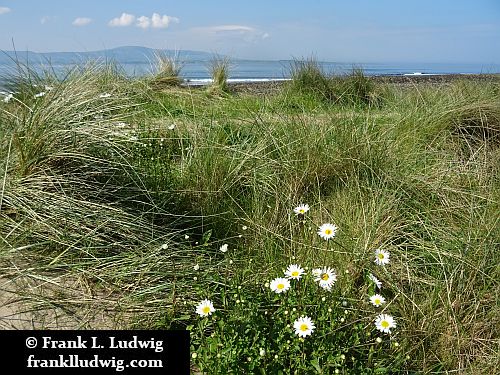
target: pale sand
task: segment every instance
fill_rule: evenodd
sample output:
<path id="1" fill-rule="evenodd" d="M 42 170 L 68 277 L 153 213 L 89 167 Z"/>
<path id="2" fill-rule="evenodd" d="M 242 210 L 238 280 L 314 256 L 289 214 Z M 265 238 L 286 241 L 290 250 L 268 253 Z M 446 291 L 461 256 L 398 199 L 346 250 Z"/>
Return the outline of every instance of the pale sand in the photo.
<path id="1" fill-rule="evenodd" d="M 119 304 L 109 296 L 101 295 L 94 295 L 80 282 L 73 280 L 66 280 L 63 288 L 64 292 L 74 296 L 73 305 L 58 303 L 61 291 L 61 286 L 53 287 L 45 282 L 31 280 L 18 280 L 14 281 L 5 276 L 0 276 L 0 329 L 25 329 L 30 330 L 37 329 L 117 329 L 125 327 L 124 319 L 125 315 L 119 312 Z"/>

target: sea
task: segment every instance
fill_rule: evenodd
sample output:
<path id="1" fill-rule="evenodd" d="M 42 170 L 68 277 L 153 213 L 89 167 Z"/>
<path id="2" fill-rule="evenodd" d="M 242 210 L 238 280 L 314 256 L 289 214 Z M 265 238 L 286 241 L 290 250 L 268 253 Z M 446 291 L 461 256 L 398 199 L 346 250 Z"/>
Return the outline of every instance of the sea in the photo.
<path id="1" fill-rule="evenodd" d="M 500 64 L 469 64 L 447 63 L 368 63 L 336 62 L 317 62 L 325 74 L 338 75 L 349 74 L 353 68 L 363 69 L 365 75 L 372 76 L 437 75 L 456 74 L 491 74 L 500 73 Z M 229 76 L 229 82 L 260 82 L 286 80 L 290 79 L 294 60 L 269 61 L 265 60 L 234 60 L 230 63 Z M 206 60 L 189 60 L 182 63 L 181 75 L 187 84 L 200 85 L 211 83 L 209 70 L 210 62 Z M 127 76 L 137 77 L 154 74 L 155 68 L 151 63 L 120 62 L 119 66 Z M 45 66 L 41 64 L 31 64 L 31 68 L 36 71 L 41 72 L 48 68 L 57 75 L 62 75 L 75 65 L 70 64 L 64 64 Z M 15 65 L 0 64 L 0 88 L 2 78 L 18 74 Z"/>

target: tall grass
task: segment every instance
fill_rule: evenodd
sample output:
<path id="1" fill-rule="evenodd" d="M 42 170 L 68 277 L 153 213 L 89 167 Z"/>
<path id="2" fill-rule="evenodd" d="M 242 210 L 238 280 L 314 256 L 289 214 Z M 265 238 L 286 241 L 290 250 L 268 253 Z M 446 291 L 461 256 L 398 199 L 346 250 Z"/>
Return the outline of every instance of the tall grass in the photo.
<path id="1" fill-rule="evenodd" d="M 180 75 L 181 74 L 182 66 L 178 56 L 169 56 L 164 53 L 157 51 L 155 54 L 155 72 L 150 83 L 151 86 L 157 89 L 161 89 L 166 87 L 175 86 L 179 86 L 183 81 Z"/>
<path id="2" fill-rule="evenodd" d="M 292 89 L 304 94 L 309 94 L 317 96 L 327 101 L 335 101 L 337 97 L 334 91 L 329 78 L 318 61 L 313 57 L 303 60 L 294 60 L 290 67 L 290 76 L 292 80 Z"/>
<path id="3" fill-rule="evenodd" d="M 337 104 L 343 106 L 358 106 L 371 105 L 380 103 L 380 94 L 375 91 L 375 86 L 371 79 L 365 76 L 363 70 L 359 68 L 353 67 L 352 72 L 344 76 L 336 76 L 329 73 L 325 72 L 320 62 L 319 63 L 314 57 L 302 60 L 294 60 L 290 67 L 290 71 L 291 81 L 289 89 L 294 93 L 320 99 L 320 100 L 330 104 Z"/>
<path id="4" fill-rule="evenodd" d="M 228 91 L 227 81 L 229 77 L 230 71 L 230 62 L 229 58 L 216 55 L 214 55 L 210 63 L 209 68 L 210 75 L 212 79 L 211 87 L 210 85 L 208 89 L 212 92 L 224 93 Z"/>
<path id="5" fill-rule="evenodd" d="M 26 280 L 27 285 L 51 284 L 49 292 L 36 288 L 18 291 L 38 311 L 58 305 L 68 314 L 78 315 L 83 306 L 112 311 L 125 325 L 148 328 L 189 327 L 193 329 L 193 350 L 200 354 L 195 362 L 209 373 L 253 368 L 275 371 L 291 366 L 305 373 L 316 371 L 349 373 L 352 368 L 370 373 L 410 372 L 437 373 L 494 373 L 499 367 L 498 263 L 500 180 L 498 133 L 499 94 L 497 81 L 480 84 L 460 82 L 445 86 L 380 87 L 359 73 L 338 81 L 325 76 L 316 64 L 297 70 L 297 80 L 274 96 L 215 97 L 187 89 L 156 89 L 119 77 L 104 76 L 97 67 L 69 74 L 42 97 L 33 98 L 48 82 L 42 77 L 20 78 L 15 99 L 0 105 L 1 159 L 0 236 L 0 262 L 3 276 Z M 307 294 L 308 303 L 294 297 L 269 303 L 265 282 L 296 262 L 304 266 L 331 265 L 339 274 L 333 294 Z M 272 310 L 279 304 L 314 312 L 321 310 L 323 295 L 334 312 L 316 315 L 334 323 L 328 334 L 307 336 L 303 353 L 291 333 L 288 350 L 285 335 L 279 359 L 259 355 L 259 348 L 277 350 L 269 333 L 287 335 L 284 309 Z M 398 327 L 378 345 L 374 337 L 365 275 L 374 270 L 373 251 L 378 247 L 391 251 L 391 264 L 375 269 L 388 302 L 387 311 L 396 317 Z M 211 298 L 218 309 L 217 322 L 200 320 L 193 309 L 202 298 Z M 340 226 L 336 239 L 326 243 L 316 235 L 317 225 L 328 222 Z M 303 222 L 293 214 L 293 207 L 307 202 L 312 208 Z M 314 83 L 323 82 L 334 95 L 325 102 L 324 91 L 317 95 Z M 281 333 L 274 331 L 263 311 L 272 311 Z M 383 106 L 373 106 L 372 93 L 385 92 Z M 308 102 L 313 110 L 299 111 L 291 104 Z M 345 308 L 341 301 L 347 301 L 346 326 L 338 324 Z M 228 244 L 228 253 L 219 251 L 222 244 Z M 81 287 L 68 290 L 76 279 Z M 336 352 L 326 356 L 327 347 Z"/>

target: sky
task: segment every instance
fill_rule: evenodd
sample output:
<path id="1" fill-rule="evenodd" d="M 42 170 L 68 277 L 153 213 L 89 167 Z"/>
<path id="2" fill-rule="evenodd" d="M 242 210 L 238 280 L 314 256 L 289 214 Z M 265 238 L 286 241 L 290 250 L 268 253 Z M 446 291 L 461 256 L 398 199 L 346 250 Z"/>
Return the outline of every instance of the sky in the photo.
<path id="1" fill-rule="evenodd" d="M 500 0 L 303 0 L 253 0 L 249 1 L 219 0 L 0 0 L 0 50 L 29 50 L 37 52 L 91 51 L 124 46 L 142 46 L 161 49 L 196 50 L 224 54 L 239 58 L 278 60 L 313 56 L 320 60 L 342 62 L 415 62 L 500 64 Z"/>

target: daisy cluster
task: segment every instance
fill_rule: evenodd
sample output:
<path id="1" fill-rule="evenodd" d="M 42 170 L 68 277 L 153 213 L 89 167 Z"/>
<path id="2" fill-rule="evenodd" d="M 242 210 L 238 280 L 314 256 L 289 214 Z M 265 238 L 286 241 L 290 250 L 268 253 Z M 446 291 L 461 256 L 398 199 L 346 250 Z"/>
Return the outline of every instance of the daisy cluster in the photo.
<path id="1" fill-rule="evenodd" d="M 284 272 L 284 277 L 278 277 L 272 280 L 269 284 L 269 288 L 275 293 L 280 294 L 287 292 L 291 287 L 291 280 L 300 280 L 306 271 L 298 264 L 291 264 Z M 337 279 L 337 274 L 331 267 L 324 267 L 322 268 L 316 268 L 311 271 L 311 275 L 321 288 L 327 291 L 331 291 Z M 307 316 L 302 316 L 293 323 L 295 334 L 301 337 L 305 337 L 311 335 L 316 327 L 311 318 Z M 396 327 L 396 323 L 393 317 L 387 314 L 379 314 L 376 318 L 374 323 L 376 328 L 383 333 L 390 333 L 391 329 Z M 380 307 L 385 304 L 386 300 L 381 294 L 375 294 L 370 297 L 370 302 L 376 307 Z M 369 279 L 380 289 L 382 284 L 373 274 L 369 274 Z"/>
<path id="2" fill-rule="evenodd" d="M 313 267 L 304 267 L 292 257 L 294 261 L 283 269 L 282 274 L 264 283 L 268 292 L 263 295 L 266 306 L 264 310 L 261 305 L 249 301 L 245 304 L 239 293 L 242 287 L 238 285 L 238 291 L 234 294 L 235 302 L 240 308 L 237 312 L 237 324 L 243 319 L 257 319 L 261 322 L 262 314 L 269 315 L 268 306 L 273 310 L 276 306 L 283 314 L 273 315 L 273 326 L 277 326 L 278 336 L 287 345 L 291 344 L 288 335 L 292 335 L 301 340 L 307 340 L 309 345 L 321 347 L 321 342 L 325 335 L 336 335 L 332 327 L 332 319 L 344 323 L 349 312 L 346 308 L 341 315 L 330 306 L 326 309 L 316 309 L 321 306 L 309 303 L 303 304 L 294 302 L 297 294 L 307 293 L 308 297 L 316 294 L 321 291 L 326 294 L 321 298 L 321 302 L 326 302 L 326 295 L 337 291 L 338 279 L 343 279 L 333 266 L 326 264 L 319 264 Z M 386 309 L 388 304 L 382 290 L 383 285 L 377 276 L 379 270 L 390 264 L 390 254 L 387 250 L 379 248 L 372 252 L 374 272 L 366 274 L 367 280 L 370 284 L 367 302 L 374 306 L 375 312 L 369 326 L 385 334 L 390 334 L 392 330 L 396 328 L 396 322 L 393 316 L 386 313 Z M 209 299 L 205 299 L 197 303 L 195 310 L 196 314 L 205 319 L 199 321 L 201 329 L 210 322 L 207 318 L 213 315 L 218 320 L 219 310 L 225 310 Z M 324 241 L 334 241 L 339 231 L 339 227 L 331 222 L 327 222 L 317 227 L 313 236 L 317 236 Z M 311 207 L 306 204 L 301 204 L 292 210 L 302 226 Z M 262 357 L 270 355 L 274 349 L 260 344 L 258 350 L 254 348 L 247 351 L 254 353 L 252 358 L 248 357 L 246 362 L 251 363 L 253 356 Z M 337 328 L 342 331 L 346 328 L 365 329 L 364 319 L 358 318 Z M 218 252 L 225 254 L 231 251 L 227 243 L 219 244 Z M 229 320 L 227 331 L 238 335 L 231 327 L 234 321 Z M 210 336 L 209 340 L 213 340 L 220 345 L 220 338 Z M 339 333 L 339 344 L 347 339 Z M 348 306 L 347 300 L 342 300 L 340 306 Z M 312 311 L 305 311 L 306 306 L 314 306 Z M 375 341 L 380 344 L 383 338 L 377 337 Z M 201 268 L 197 263 L 193 268 L 197 271 Z M 339 358 L 343 362 L 345 358 L 343 353 Z M 318 336 L 318 341 L 308 337 Z M 254 296 L 258 302 L 260 297 Z M 371 336 L 368 331 L 366 337 Z"/>
<path id="3" fill-rule="evenodd" d="M 275 293 L 280 294 L 288 291 L 291 287 L 291 281 L 301 279 L 305 273 L 304 268 L 297 264 L 293 264 L 288 266 L 284 273 L 284 277 L 278 277 L 272 280 L 269 284 L 270 289 Z M 337 279 L 337 275 L 333 269 L 329 267 L 313 269 L 311 272 L 315 282 L 317 282 L 320 287 L 327 291 L 331 291 L 334 284 Z M 310 317 L 303 315 L 294 321 L 293 326 L 295 330 L 295 334 L 303 338 L 311 335 L 316 327 L 314 323 Z"/>
<path id="4" fill-rule="evenodd" d="M 320 284 L 318 285 L 329 292 L 337 279 L 335 271 L 328 267 L 311 270 L 315 281 Z M 375 320 L 375 325 L 378 330 L 385 333 L 390 333 L 390 329 L 396 327 L 396 323 L 392 316 L 385 314 L 379 314 Z M 323 239 L 329 241 L 337 235 L 338 228 L 335 224 L 325 223 L 318 228 L 317 234 Z M 390 260 L 390 255 L 389 251 L 379 248 L 374 251 L 375 258 L 374 261 L 378 266 L 386 266 Z M 369 301 L 376 307 L 380 307 L 386 303 L 385 299 L 382 295 L 377 293 L 370 296 Z M 301 204 L 293 209 L 295 215 L 303 219 L 305 214 L 310 210 L 309 204 Z M 297 265 L 290 265 L 285 274 L 288 278 L 292 278 L 290 271 L 299 269 L 303 272 L 297 273 L 297 280 L 304 271 Z M 379 280 L 374 274 L 369 274 L 368 279 L 380 290 L 383 284 Z M 279 294 L 289 289 L 290 284 L 285 284 L 287 287 L 280 290 L 273 288 L 274 285 L 272 281 L 271 289 Z"/>
<path id="5" fill-rule="evenodd" d="M 378 330 L 384 333 L 390 333 L 391 329 L 396 327 L 396 323 L 394 319 L 391 315 L 381 313 L 377 316 L 375 320 L 375 325 Z M 384 266 L 388 264 L 390 258 L 390 254 L 387 250 L 379 249 L 375 249 L 375 258 L 374 262 L 380 266 Z M 376 307 L 380 307 L 386 303 L 386 299 L 380 293 L 376 293 L 371 295 L 369 299 L 371 304 Z M 380 280 L 374 275 L 370 273 L 367 277 L 379 292 L 382 288 L 382 284 Z"/>

